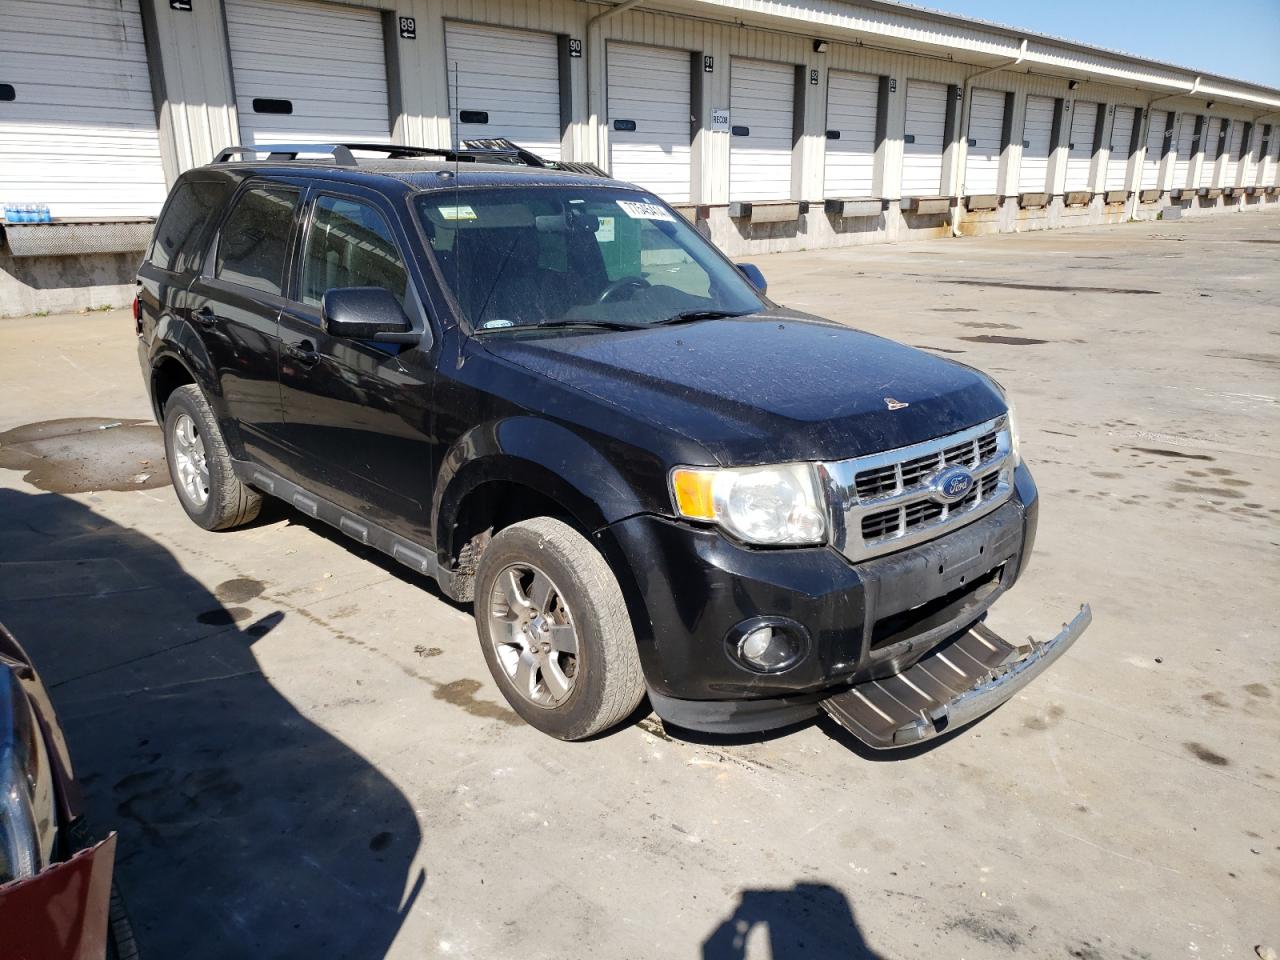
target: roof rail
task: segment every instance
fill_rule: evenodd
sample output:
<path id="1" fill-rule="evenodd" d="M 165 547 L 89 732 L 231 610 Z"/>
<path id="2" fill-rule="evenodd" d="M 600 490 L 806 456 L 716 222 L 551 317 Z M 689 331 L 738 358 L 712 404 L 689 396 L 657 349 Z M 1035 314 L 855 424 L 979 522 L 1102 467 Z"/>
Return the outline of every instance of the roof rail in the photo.
<path id="1" fill-rule="evenodd" d="M 604 178 L 608 175 L 597 166 L 584 162 L 547 160 L 505 138 L 488 138 L 463 141 L 459 149 L 420 147 L 395 144 L 358 142 L 301 144 L 261 144 L 227 147 L 219 152 L 212 162 L 224 163 L 239 155 L 267 153 L 269 161 L 296 160 L 300 154 L 329 154 L 337 166 L 354 167 L 358 164 L 353 151 L 382 153 L 389 159 L 402 159 L 418 157 L 432 157 L 452 161 L 512 163 L 538 168 L 560 170 Z"/>
<path id="2" fill-rule="evenodd" d="M 311 153 L 330 154 L 337 165 L 354 167 L 356 163 L 349 147 L 341 144 L 315 143 L 317 144 L 259 144 L 224 147 L 214 158 L 213 163 L 225 163 L 235 156 L 241 154 L 269 153 L 268 160 L 296 160 L 299 153 Z"/>
<path id="3" fill-rule="evenodd" d="M 591 163 L 579 161 L 549 161 L 506 138 L 488 138 L 463 141 L 463 146 L 470 151 L 483 151 L 488 155 L 501 157 L 535 167 L 560 170 L 604 178 L 608 176 L 603 170 Z"/>

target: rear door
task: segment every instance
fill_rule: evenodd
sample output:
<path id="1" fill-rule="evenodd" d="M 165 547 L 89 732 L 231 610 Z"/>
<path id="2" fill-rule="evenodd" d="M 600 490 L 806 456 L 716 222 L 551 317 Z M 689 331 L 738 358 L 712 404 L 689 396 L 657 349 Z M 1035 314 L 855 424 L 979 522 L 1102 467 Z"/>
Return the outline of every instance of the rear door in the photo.
<path id="1" fill-rule="evenodd" d="M 426 542 L 432 479 L 430 448 L 429 399 L 433 381 L 430 330 L 411 269 L 413 259 L 407 238 L 385 197 L 348 184 L 315 187 L 309 197 L 291 284 L 292 295 L 281 313 L 279 378 L 288 455 L 292 470 L 308 490 L 414 540 Z M 326 290 L 373 286 L 390 290 L 402 304 L 414 327 L 426 333 L 420 346 L 407 346 L 329 336 L 322 328 L 321 302 Z"/>
<path id="2" fill-rule="evenodd" d="M 270 466 L 279 462 L 278 436 L 281 408 L 277 378 L 278 316 L 285 301 L 282 293 L 303 190 L 297 183 L 250 180 L 242 186 L 222 223 L 199 276 L 194 279 L 186 297 L 185 315 L 200 335 L 212 369 L 208 372 L 217 394 L 211 399 L 223 425 L 224 436 L 241 438 L 246 456 Z"/>

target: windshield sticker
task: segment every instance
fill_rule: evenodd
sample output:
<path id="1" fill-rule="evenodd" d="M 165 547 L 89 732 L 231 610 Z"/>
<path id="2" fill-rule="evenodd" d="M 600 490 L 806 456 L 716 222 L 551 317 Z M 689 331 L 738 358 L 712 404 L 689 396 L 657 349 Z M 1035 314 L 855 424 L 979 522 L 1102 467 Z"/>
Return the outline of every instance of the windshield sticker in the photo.
<path id="1" fill-rule="evenodd" d="M 667 211 L 657 204 L 643 202 L 619 200 L 617 204 L 630 218 L 674 222 L 674 217 Z"/>
<path id="2" fill-rule="evenodd" d="M 447 221 L 468 221 L 477 219 L 477 215 L 471 207 L 467 205 L 461 205 L 457 206 L 444 206 L 437 208 L 441 218 Z"/>
<path id="3" fill-rule="evenodd" d="M 615 218 L 611 217 L 603 216 L 598 218 L 598 228 L 595 235 L 598 243 L 607 243 L 615 241 Z"/>
<path id="4" fill-rule="evenodd" d="M 495 319 L 487 321 L 481 325 L 481 329 L 491 329 L 506 328 L 514 326 L 513 321 L 505 319 Z"/>

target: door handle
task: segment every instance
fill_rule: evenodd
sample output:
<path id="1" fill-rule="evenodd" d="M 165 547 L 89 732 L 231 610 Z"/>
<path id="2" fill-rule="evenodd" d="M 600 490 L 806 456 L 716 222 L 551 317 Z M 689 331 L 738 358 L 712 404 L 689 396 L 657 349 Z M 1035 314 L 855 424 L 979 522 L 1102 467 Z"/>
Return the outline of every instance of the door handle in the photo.
<path id="1" fill-rule="evenodd" d="M 318 362 L 320 356 L 313 343 L 308 340 L 303 340 L 295 344 L 287 344 L 286 352 L 304 366 L 311 366 Z"/>
<path id="2" fill-rule="evenodd" d="M 196 311 L 194 315 L 197 322 L 202 326 L 206 328 L 212 328 L 218 319 L 216 314 L 211 307 L 206 304 Z"/>

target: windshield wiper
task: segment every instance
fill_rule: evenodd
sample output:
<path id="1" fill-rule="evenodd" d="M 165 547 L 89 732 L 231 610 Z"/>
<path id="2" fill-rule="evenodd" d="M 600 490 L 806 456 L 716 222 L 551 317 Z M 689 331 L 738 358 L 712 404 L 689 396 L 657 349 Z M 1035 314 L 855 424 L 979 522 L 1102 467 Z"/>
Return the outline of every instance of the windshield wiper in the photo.
<path id="1" fill-rule="evenodd" d="M 711 309 L 690 309 L 673 315 L 662 320 L 657 321 L 652 325 L 671 325 L 680 323 L 743 316 L 745 313 Z"/>
<path id="2" fill-rule="evenodd" d="M 532 325 L 531 329 L 587 327 L 616 330 L 629 330 L 642 329 L 648 325 L 617 321 L 590 319 L 559 319 L 545 321 Z"/>

